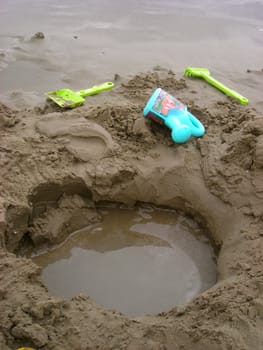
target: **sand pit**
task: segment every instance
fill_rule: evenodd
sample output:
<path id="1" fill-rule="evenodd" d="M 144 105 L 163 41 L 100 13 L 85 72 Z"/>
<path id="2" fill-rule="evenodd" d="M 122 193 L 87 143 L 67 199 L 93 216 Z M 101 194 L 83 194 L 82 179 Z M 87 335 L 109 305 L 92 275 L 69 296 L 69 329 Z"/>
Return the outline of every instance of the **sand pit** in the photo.
<path id="1" fill-rule="evenodd" d="M 177 350 L 263 349 L 263 301 L 262 245 L 263 187 L 262 174 L 263 160 L 263 117 L 249 107 L 244 107 L 219 94 L 203 99 L 205 92 L 196 91 L 188 80 L 179 79 L 170 71 L 161 70 L 134 76 L 111 91 L 74 110 L 61 112 L 50 104 L 43 107 L 16 111 L 4 105 L 0 106 L 1 167 L 0 230 L 0 274 L 1 278 L 0 293 L 0 350 L 11 350 L 23 345 L 45 350 L 110 349 Z M 136 318 L 129 318 L 115 311 L 106 311 L 87 295 L 80 295 L 68 300 L 49 295 L 41 279 L 41 271 L 31 260 L 17 256 L 27 245 L 50 246 L 61 243 L 70 233 L 98 220 L 94 206 L 101 201 L 117 202 L 131 205 L 141 202 L 181 210 L 205 227 L 219 249 L 217 265 L 217 283 L 188 304 L 175 306 L 168 312 Z M 155 87 L 160 87 L 181 99 L 206 127 L 206 135 L 199 139 L 192 139 L 184 145 L 173 144 L 168 130 L 144 120 L 141 114 L 145 104 Z"/>

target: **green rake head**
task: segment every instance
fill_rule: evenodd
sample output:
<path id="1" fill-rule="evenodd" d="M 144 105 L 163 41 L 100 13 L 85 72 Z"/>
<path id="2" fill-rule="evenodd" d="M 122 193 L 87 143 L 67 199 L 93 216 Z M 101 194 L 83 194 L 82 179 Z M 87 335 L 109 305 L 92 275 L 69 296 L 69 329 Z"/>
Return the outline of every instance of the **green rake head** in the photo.
<path id="1" fill-rule="evenodd" d="M 210 71 L 208 69 L 204 68 L 188 67 L 187 67 L 184 72 L 184 76 L 195 77 L 203 77 L 205 75 L 210 75 Z"/>

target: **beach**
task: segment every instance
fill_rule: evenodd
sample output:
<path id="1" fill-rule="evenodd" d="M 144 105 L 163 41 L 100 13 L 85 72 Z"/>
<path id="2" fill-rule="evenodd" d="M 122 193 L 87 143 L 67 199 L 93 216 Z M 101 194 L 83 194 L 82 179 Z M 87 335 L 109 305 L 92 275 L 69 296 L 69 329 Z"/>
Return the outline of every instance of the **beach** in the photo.
<path id="1" fill-rule="evenodd" d="M 203 1 L 199 2 L 147 1 L 81 1 L 77 3 L 40 1 L 36 3 L 21 1 L 8 1 L 0 11 L 1 30 L 0 43 L 0 240 L 0 350 L 12 350 L 21 347 L 48 350 L 96 349 L 197 350 L 260 350 L 263 346 L 263 275 L 262 271 L 263 253 L 262 231 L 263 199 L 263 81 L 263 45 L 263 1 Z M 132 317 L 118 311 L 104 308 L 86 293 L 67 298 L 52 295 L 43 281 L 40 267 L 23 253 L 29 248 L 50 249 L 60 244 L 72 233 L 97 222 L 99 202 L 120 203 L 130 208 L 140 203 L 177 210 L 190 217 L 201 226 L 216 249 L 217 278 L 215 284 L 186 303 L 174 305 L 169 311 Z M 143 110 L 152 93 L 159 87 L 180 100 L 205 127 L 205 136 L 191 138 L 183 144 L 174 143 L 168 128 L 143 117 Z M 105 81 L 114 81 L 114 89 L 86 98 L 84 105 L 71 109 L 63 109 L 45 98 L 44 92 L 66 87 L 75 90 L 87 88 Z M 249 99 L 249 105 L 242 105 L 201 79 L 182 76 L 187 66 L 207 67 L 212 76 Z"/>

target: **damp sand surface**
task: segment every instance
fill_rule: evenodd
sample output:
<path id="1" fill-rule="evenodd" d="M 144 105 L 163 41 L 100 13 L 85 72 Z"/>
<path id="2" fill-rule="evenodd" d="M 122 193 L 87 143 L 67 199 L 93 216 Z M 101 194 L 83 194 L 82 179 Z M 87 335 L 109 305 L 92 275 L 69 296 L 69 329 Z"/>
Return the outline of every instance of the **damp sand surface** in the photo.
<path id="1" fill-rule="evenodd" d="M 173 211 L 148 207 L 129 209 L 108 207 L 100 210 L 102 217 L 102 222 L 83 229 L 73 234 L 61 245 L 33 258 L 33 261 L 43 267 L 42 277 L 51 294 L 63 297 L 73 297 L 81 293 L 88 295 L 105 308 L 114 309 L 130 316 L 140 316 L 146 314 L 167 311 L 176 305 L 186 303 L 196 296 L 216 283 L 216 272 L 215 255 L 209 241 L 195 222 L 188 218 Z"/>
<path id="2" fill-rule="evenodd" d="M 262 274 L 263 248 L 262 236 L 263 198 L 263 98 L 262 59 L 263 55 L 262 0 L 177 0 L 126 0 L 80 0 L 77 5 L 70 0 L 42 0 L 15 0 L 6 2 L 0 9 L 0 121 L 1 143 L 0 170 L 0 350 L 10 350 L 26 347 L 47 350 L 97 349 L 148 350 L 178 349 L 193 350 L 263 350 L 263 278 Z M 135 320 L 102 307 L 83 294 L 68 300 L 49 294 L 41 276 L 41 269 L 29 259 L 17 257 L 14 253 L 29 239 L 37 246 L 47 240 L 52 246 L 65 239 L 68 234 L 89 225 L 86 214 L 92 214 L 85 203 L 85 197 L 126 203 L 143 202 L 185 209 L 203 219 L 220 248 L 217 263 L 217 283 L 183 306 L 177 306 L 157 316 L 144 316 Z M 156 87 L 161 87 L 186 104 L 191 112 L 205 125 L 206 135 L 198 140 L 191 140 L 184 145 L 171 144 L 169 132 L 143 122 L 142 113 L 146 102 Z M 85 106 L 62 114 L 53 106 L 46 104 L 44 92 L 67 87 L 77 90 L 110 80 L 116 83 L 116 89 L 86 99 Z M 186 66 L 207 67 L 216 79 L 249 99 L 250 106 L 239 106 L 202 80 L 186 78 L 180 81 Z M 133 248 L 170 249 L 171 240 L 148 233 L 137 233 Z M 132 248 L 126 244 L 103 253 L 91 244 L 88 248 L 74 246 L 81 251 L 101 255 Z M 44 32 L 44 39 L 32 37 L 39 31 Z M 177 75 L 163 74 L 167 70 Z"/>
<path id="3" fill-rule="evenodd" d="M 181 76 L 187 66 L 205 67 L 210 69 L 213 76 L 241 94 L 262 109 L 263 105 L 261 93 L 262 89 L 263 25 L 262 27 L 263 0 L 256 1 L 248 0 L 244 1 L 232 0 L 219 2 L 214 0 L 186 1 L 128 0 L 124 2 L 119 0 L 79 1 L 77 6 L 69 0 L 61 1 L 48 1 L 35 2 L 28 0 L 7 2 L 0 12 L 1 33 L 0 38 L 0 89 L 1 99 L 20 106 L 24 104 L 31 105 L 39 103 L 44 97 L 44 92 L 66 87 L 76 90 L 87 88 L 104 81 L 112 80 L 115 73 L 124 76 L 146 70 L 159 65 L 173 70 Z M 44 38 L 35 38 L 34 34 L 39 31 L 44 33 Z M 202 89 L 207 85 L 200 82 L 196 89 Z"/>

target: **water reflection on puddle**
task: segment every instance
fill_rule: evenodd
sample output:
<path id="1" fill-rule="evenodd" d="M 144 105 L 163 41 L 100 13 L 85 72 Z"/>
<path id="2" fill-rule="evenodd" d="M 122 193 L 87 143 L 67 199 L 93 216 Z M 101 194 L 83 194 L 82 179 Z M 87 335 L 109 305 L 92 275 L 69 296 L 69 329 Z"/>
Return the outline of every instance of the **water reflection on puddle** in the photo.
<path id="1" fill-rule="evenodd" d="M 176 305 L 183 304 L 210 287 L 216 282 L 216 268 L 214 251 L 206 237 L 202 235 L 200 228 L 191 220 L 171 210 L 165 210 L 146 206 L 133 209 L 110 207 L 99 208 L 102 218 L 102 222 L 79 231 L 70 236 L 68 240 L 58 247 L 33 258 L 34 262 L 43 267 L 42 277 L 51 294 L 63 297 L 72 297 L 82 293 L 88 295 L 105 308 L 117 310 L 131 316 L 167 311 Z"/>

